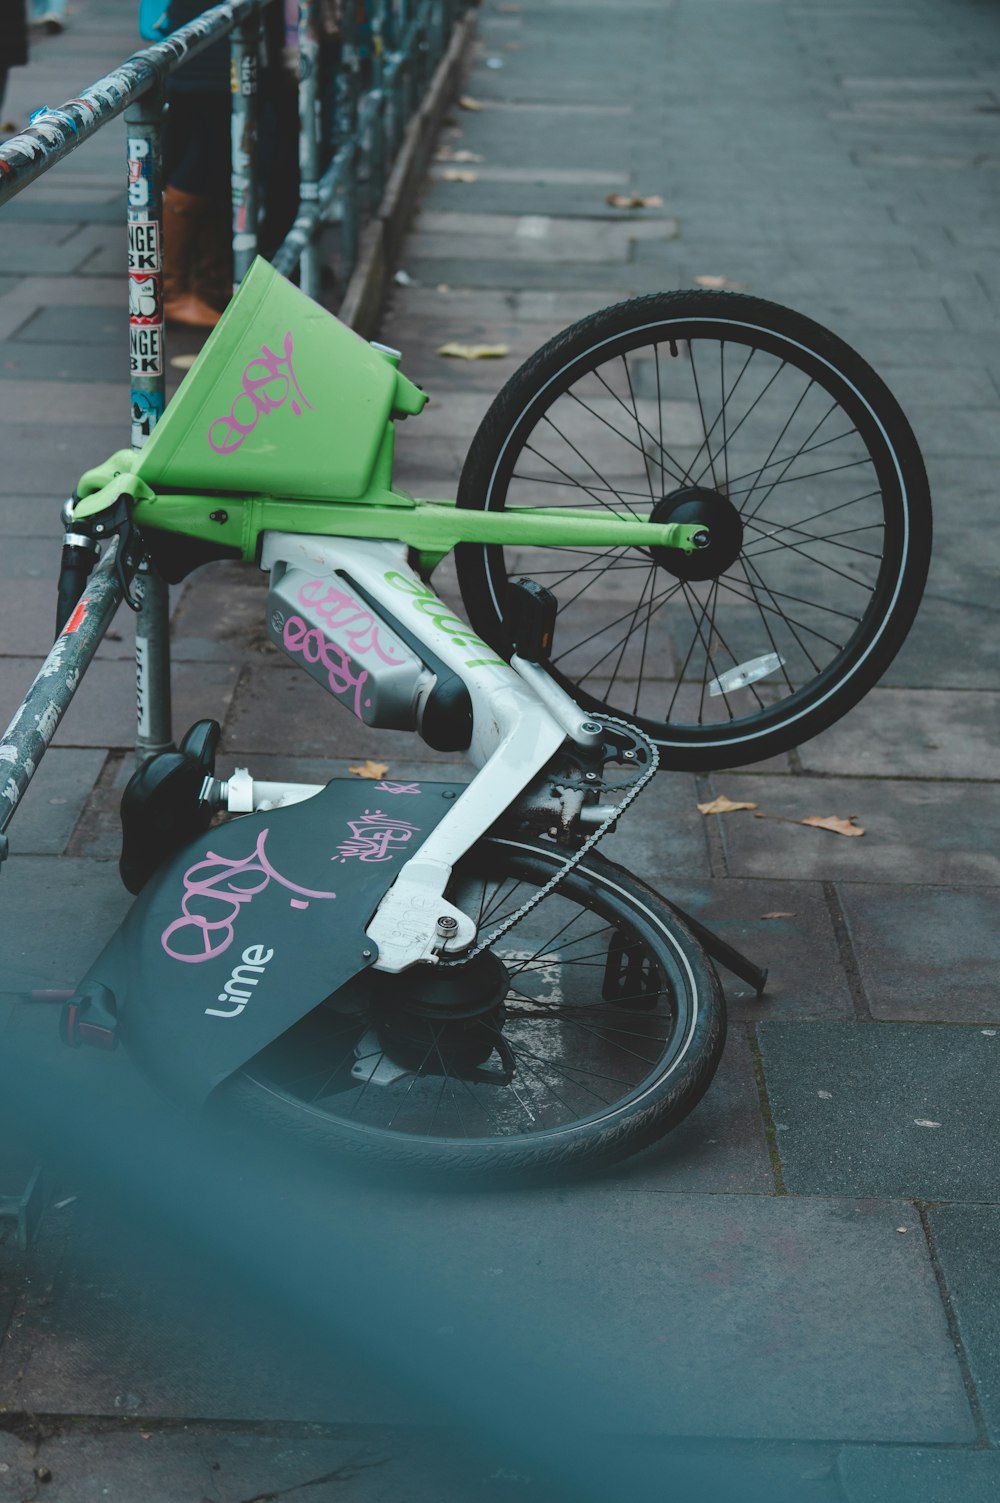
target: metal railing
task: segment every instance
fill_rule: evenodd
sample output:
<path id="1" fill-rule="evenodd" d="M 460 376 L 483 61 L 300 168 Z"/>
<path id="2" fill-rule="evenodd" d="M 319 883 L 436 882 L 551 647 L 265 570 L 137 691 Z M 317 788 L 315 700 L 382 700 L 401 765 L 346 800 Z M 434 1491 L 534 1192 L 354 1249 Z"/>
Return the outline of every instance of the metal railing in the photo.
<path id="1" fill-rule="evenodd" d="M 228 35 L 231 53 L 231 168 L 234 276 L 238 282 L 256 255 L 261 186 L 257 147 L 258 64 L 261 11 L 283 0 L 224 0 L 162 41 L 139 51 L 63 106 L 36 111 L 26 129 L 0 145 L 0 208 L 119 115 L 124 115 L 127 139 L 128 311 L 130 334 L 130 411 L 132 447 L 140 449 L 164 411 L 166 360 L 162 268 L 163 132 L 166 81 L 192 58 Z M 474 0 L 298 0 L 299 206 L 292 228 L 271 261 L 286 276 L 298 268 L 302 290 L 318 298 L 322 257 L 318 235 L 326 222 L 340 225 L 334 268 L 342 291 L 356 264 L 362 217 L 378 205 L 406 128 L 446 50 L 455 22 Z M 136 629 L 137 757 L 142 760 L 172 745 L 167 585 L 153 572 L 145 571 L 136 583 L 142 602 Z M 4 767 L 12 797 L 0 800 L 0 839 L 73 693 L 71 688 L 58 710 L 46 718 L 44 738 Z M 16 748 L 15 719 L 3 740 L 6 750 Z"/>

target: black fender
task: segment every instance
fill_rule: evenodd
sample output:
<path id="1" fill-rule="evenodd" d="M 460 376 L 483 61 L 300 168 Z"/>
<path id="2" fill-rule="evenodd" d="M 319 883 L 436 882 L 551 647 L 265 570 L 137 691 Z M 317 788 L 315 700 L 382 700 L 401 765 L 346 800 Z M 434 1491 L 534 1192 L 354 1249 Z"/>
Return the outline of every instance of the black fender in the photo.
<path id="1" fill-rule="evenodd" d="M 280 809 L 243 816 L 199 834 L 150 879 L 123 922 L 79 986 L 70 1008 L 78 1042 L 95 1041 L 87 1032 L 88 1008 L 98 1008 L 141 1071 L 168 1095 L 189 1104 L 200 1105 L 221 1082 L 378 958 L 364 928 L 404 863 L 417 850 L 464 790 L 465 784 L 346 780 L 336 780 L 308 800 Z"/>

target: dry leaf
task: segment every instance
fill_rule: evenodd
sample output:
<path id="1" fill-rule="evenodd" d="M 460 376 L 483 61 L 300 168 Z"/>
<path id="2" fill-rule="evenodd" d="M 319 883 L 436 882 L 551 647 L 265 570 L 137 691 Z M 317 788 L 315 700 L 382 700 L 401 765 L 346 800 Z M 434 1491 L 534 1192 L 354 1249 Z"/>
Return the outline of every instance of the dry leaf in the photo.
<path id="1" fill-rule="evenodd" d="M 169 362 L 170 366 L 175 369 L 186 370 L 190 369 L 193 365 L 197 357 L 195 354 L 183 354 L 170 357 Z"/>
<path id="2" fill-rule="evenodd" d="M 661 207 L 663 203 L 662 197 L 658 195 L 648 195 L 611 193 L 607 197 L 606 202 L 611 206 L 623 208 L 632 208 Z"/>
<path id="3" fill-rule="evenodd" d="M 846 818 L 814 816 L 804 817 L 799 823 L 805 825 L 823 829 L 845 836 L 861 836 L 865 834 L 864 828 L 859 826 L 855 823 L 857 816 L 851 815 Z"/>
<path id="4" fill-rule="evenodd" d="M 795 912 L 773 911 L 761 915 L 761 920 L 778 920 L 796 916 Z"/>
<path id="5" fill-rule="evenodd" d="M 716 799 L 706 803 L 700 803 L 696 806 L 703 815 L 716 814 L 741 810 L 756 810 L 757 804 L 750 802 L 734 802 L 724 795 L 719 795 Z"/>
<path id="6" fill-rule="evenodd" d="M 477 112 L 483 109 L 482 103 L 473 97 L 466 95 L 462 95 L 458 101 L 459 107 L 464 110 L 472 112 Z"/>
<path id="7" fill-rule="evenodd" d="M 731 280 L 724 275 L 699 275 L 694 278 L 694 282 L 702 288 L 744 290 L 747 284 Z"/>
<path id="8" fill-rule="evenodd" d="M 845 819 L 833 816 L 809 816 L 799 819 L 759 810 L 754 817 L 778 820 L 784 822 L 820 828 L 846 836 L 860 836 L 865 834 L 865 828 L 855 825 L 856 815 L 849 816 Z"/>
<path id="9" fill-rule="evenodd" d="M 350 773 L 365 779 L 382 780 L 389 770 L 388 765 L 367 759 L 360 765 L 353 765 L 349 767 Z"/>
<path id="10" fill-rule="evenodd" d="M 467 149 L 455 150 L 447 146 L 441 146 L 435 154 L 435 159 L 441 161 L 466 162 L 482 162 L 484 159 L 482 155 Z"/>
<path id="11" fill-rule="evenodd" d="M 477 174 L 473 171 L 466 169 L 448 169 L 441 174 L 442 180 L 450 182 L 473 183 L 477 181 Z"/>
<path id="12" fill-rule="evenodd" d="M 450 342 L 438 348 L 436 353 L 440 356 L 444 356 L 467 360 L 474 360 L 490 358 L 501 358 L 509 354 L 509 346 L 505 344 L 496 344 L 492 345 L 480 344 L 475 345 Z"/>

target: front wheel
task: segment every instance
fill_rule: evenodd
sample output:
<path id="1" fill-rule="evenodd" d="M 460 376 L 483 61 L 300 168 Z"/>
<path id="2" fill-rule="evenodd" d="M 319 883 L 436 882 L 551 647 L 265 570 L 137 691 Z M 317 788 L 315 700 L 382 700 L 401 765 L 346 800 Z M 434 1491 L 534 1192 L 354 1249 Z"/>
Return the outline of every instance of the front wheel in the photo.
<path id="1" fill-rule="evenodd" d="M 498 650 L 506 651 L 507 578 L 527 573 L 553 591 L 559 605 L 551 664 L 555 676 L 585 709 L 629 718 L 659 745 L 663 767 L 697 771 L 750 763 L 787 750 L 830 726 L 876 682 L 901 646 L 919 604 L 929 562 L 931 523 L 926 475 L 914 436 L 892 395 L 861 357 L 822 326 L 783 307 L 743 295 L 691 291 L 643 297 L 600 311 L 554 338 L 517 371 L 494 401 L 471 445 L 459 486 L 458 506 L 495 511 L 517 506 L 569 507 L 707 527 L 710 546 L 689 556 L 670 548 L 565 546 L 533 549 L 464 544 L 456 552 L 463 599 L 475 629 Z"/>
<path id="2" fill-rule="evenodd" d="M 724 1003 L 714 969 L 692 936 L 651 890 L 599 855 L 591 855 L 537 902 L 487 951 L 467 963 L 415 967 L 399 976 L 369 972 L 329 999 L 221 1087 L 222 1104 L 325 1147 L 393 1165 L 468 1173 L 535 1171 L 615 1160 L 658 1139 L 693 1109 L 714 1075 L 725 1037 Z M 509 838 L 483 840 L 458 868 L 448 896 L 490 933 L 543 889 L 565 860 L 557 850 Z"/>

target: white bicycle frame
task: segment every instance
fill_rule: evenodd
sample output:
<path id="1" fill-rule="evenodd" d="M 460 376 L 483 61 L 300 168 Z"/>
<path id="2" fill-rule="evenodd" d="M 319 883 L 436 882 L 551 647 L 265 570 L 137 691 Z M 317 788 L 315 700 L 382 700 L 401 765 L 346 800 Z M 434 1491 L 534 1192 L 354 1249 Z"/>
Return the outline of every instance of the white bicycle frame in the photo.
<path id="1" fill-rule="evenodd" d="M 404 544 L 274 532 L 265 535 L 260 568 L 299 567 L 318 577 L 345 572 L 392 619 L 398 620 L 466 685 L 472 705 L 472 738 L 468 753 L 478 772 L 417 853 L 404 864 L 365 931 L 379 949 L 375 968 L 396 973 L 418 962 L 434 963 L 442 952 L 462 952 L 476 939 L 477 925 L 443 896 L 454 866 L 522 794 L 567 738 L 584 748 L 600 744 L 602 731 L 539 665 L 514 656 L 508 666 L 443 603 L 408 565 Z M 320 785 L 255 781 L 245 769 L 239 769 L 221 790 L 230 812 L 248 812 L 298 802 L 320 792 Z M 441 920 L 447 920 L 447 939 L 443 939 Z"/>

